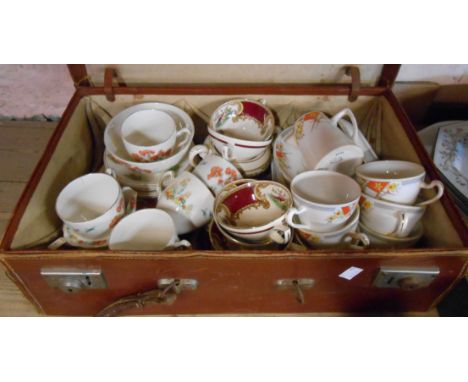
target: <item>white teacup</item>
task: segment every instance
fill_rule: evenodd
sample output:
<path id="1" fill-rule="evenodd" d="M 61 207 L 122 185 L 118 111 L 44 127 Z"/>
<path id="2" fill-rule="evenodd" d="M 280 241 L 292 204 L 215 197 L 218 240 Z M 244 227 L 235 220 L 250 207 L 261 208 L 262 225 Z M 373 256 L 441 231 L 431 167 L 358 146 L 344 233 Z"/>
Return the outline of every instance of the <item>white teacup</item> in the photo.
<path id="1" fill-rule="evenodd" d="M 118 182 L 110 175 L 99 173 L 92 173 L 80 177 L 72 181 L 60 192 L 55 205 L 56 211 L 61 220 L 78 234 L 89 239 L 97 239 L 106 235 L 125 214 L 125 202 L 122 190 Z"/>
<path id="2" fill-rule="evenodd" d="M 109 241 L 109 248 L 112 250 L 154 251 L 174 249 L 180 247 L 191 247 L 190 243 L 185 240 L 179 241 L 173 221 L 169 214 L 161 210 L 152 208 L 139 210 L 123 218 L 112 231 Z"/>
<path id="3" fill-rule="evenodd" d="M 361 220 L 367 227 L 371 227 L 376 232 L 383 235 L 393 237 L 407 237 L 416 225 L 421 219 L 425 211 L 426 206 L 414 206 L 392 203 L 387 201 L 379 200 L 367 195 L 362 195 L 360 202 L 361 212 Z"/>
<path id="4" fill-rule="evenodd" d="M 193 173 L 199 177 L 211 190 L 216 196 L 224 187 L 224 186 L 234 181 L 242 178 L 242 176 L 235 166 L 228 161 L 210 152 L 209 148 L 203 145 L 197 145 L 192 148 L 189 153 L 190 163 L 194 166 Z M 199 157 L 202 159 L 197 165 L 196 158 Z"/>
<path id="5" fill-rule="evenodd" d="M 361 222 L 360 221 L 359 226 L 360 231 L 366 234 L 370 241 L 370 246 L 377 248 L 408 248 L 412 247 L 420 240 L 423 235 L 424 231 L 422 223 L 419 221 L 408 236 L 403 238 L 386 236 L 378 233 L 371 229 Z"/>
<path id="6" fill-rule="evenodd" d="M 208 223 L 211 218 L 213 213 L 214 197 L 206 185 L 196 176 L 188 172 L 183 172 L 172 181 L 162 192 L 157 203 L 157 208 L 162 209 L 169 213 L 174 221 L 178 235 L 187 233 Z"/>
<path id="7" fill-rule="evenodd" d="M 272 142 L 271 138 L 264 141 L 249 141 L 224 135 L 208 127 L 208 133 L 217 151 L 222 154 L 223 158 L 231 161 L 235 160 L 241 162 L 248 161 L 259 157 L 264 154 L 266 150 L 268 150 Z"/>
<path id="8" fill-rule="evenodd" d="M 336 231 L 322 233 L 308 230 L 295 230 L 300 239 L 307 247 L 314 248 L 345 247 L 360 249 L 368 247 L 370 242 L 368 237 L 362 233 L 356 232 L 359 222 L 359 208 L 356 209 L 349 221 L 344 227 Z"/>
<path id="9" fill-rule="evenodd" d="M 139 162 L 152 162 L 168 158 L 172 153 L 177 141 L 180 136 L 186 136 L 178 144 L 176 148 L 184 146 L 190 137 L 190 131 L 186 128 L 177 131 L 176 123 L 170 115 L 162 111 L 156 110 L 141 110 L 132 114 L 123 122 L 121 131 L 123 144 L 131 158 Z"/>
<path id="10" fill-rule="evenodd" d="M 294 228 L 316 232 L 330 232 L 335 231 L 345 226 L 347 221 L 353 214 L 357 207 L 361 193 L 359 186 L 353 179 L 345 175 L 331 171 L 318 170 L 305 172 L 294 177 L 291 183 L 291 191 L 293 196 L 295 208 L 290 209 L 288 213 L 287 221 L 290 226 Z M 302 224 L 295 223 L 293 217 L 298 215 L 299 219 Z"/>
<path id="11" fill-rule="evenodd" d="M 363 150 L 357 145 L 356 141 L 358 134 L 358 129 L 353 113 L 348 109 L 344 109 L 331 119 L 321 112 L 310 112 L 303 115 L 295 122 L 294 129 L 294 139 L 306 163 L 308 169 L 320 169 L 336 171 L 348 175 L 353 175 L 356 167 L 362 163 L 364 156 Z M 337 121 L 346 115 L 350 116 L 353 123 L 353 130 L 351 136 L 347 135 L 348 130 L 342 131 L 337 125 Z"/>
<path id="12" fill-rule="evenodd" d="M 413 205 L 417 199 L 421 189 L 426 189 L 437 188 L 437 193 L 433 198 L 417 204 L 419 206 L 427 205 L 435 202 L 442 197 L 444 190 L 442 182 L 435 180 L 428 184 L 424 183 L 425 173 L 423 166 L 413 162 L 394 160 L 385 160 L 367 163 L 360 166 L 356 169 L 356 177 L 361 186 L 363 192 L 377 199 L 385 200 L 394 203 Z"/>

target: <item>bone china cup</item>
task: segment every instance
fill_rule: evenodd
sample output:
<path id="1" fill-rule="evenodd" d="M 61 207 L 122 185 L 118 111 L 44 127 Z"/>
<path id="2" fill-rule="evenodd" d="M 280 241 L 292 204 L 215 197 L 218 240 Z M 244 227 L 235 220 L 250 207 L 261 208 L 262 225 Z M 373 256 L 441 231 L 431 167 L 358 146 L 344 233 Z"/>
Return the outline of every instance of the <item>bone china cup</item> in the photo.
<path id="1" fill-rule="evenodd" d="M 117 181 L 110 175 L 99 173 L 92 173 L 80 177 L 69 183 L 60 193 L 56 201 L 56 211 L 61 220 L 78 234 L 89 239 L 96 239 L 105 235 L 123 216 L 125 212 L 125 202 L 123 193 Z"/>
<path id="2" fill-rule="evenodd" d="M 413 230 L 407 237 L 403 238 L 395 237 L 391 237 L 380 234 L 371 229 L 367 227 L 361 222 L 359 226 L 360 231 L 366 234 L 369 238 L 371 247 L 380 248 L 406 248 L 413 247 L 422 237 L 424 232 L 422 223 L 418 222 Z"/>
<path id="3" fill-rule="evenodd" d="M 269 140 L 274 132 L 274 117 L 270 110 L 261 103 L 250 100 L 243 99 L 228 101 L 217 108 L 210 118 L 209 127 L 216 132 L 237 139 L 248 141 L 255 141 L 259 142 Z"/>
<path id="4" fill-rule="evenodd" d="M 162 111 L 156 110 L 142 110 L 133 113 L 123 122 L 121 132 L 123 141 L 125 148 L 132 159 L 141 162 L 152 162 L 168 158 L 172 153 L 178 139 L 183 135 L 184 139 L 178 142 L 177 147 L 181 147 L 185 145 L 190 137 L 190 131 L 186 128 L 177 131 L 174 119 L 168 114 Z"/>
<path id="5" fill-rule="evenodd" d="M 216 196 L 224 187 L 224 186 L 234 181 L 242 178 L 241 174 L 234 165 L 217 155 L 211 154 L 206 146 L 198 145 L 192 148 L 189 154 L 191 164 L 194 166 L 193 173 L 199 177 L 209 188 Z M 198 156 L 203 159 L 197 164 L 195 160 Z"/>
<path id="6" fill-rule="evenodd" d="M 356 170 L 356 177 L 361 186 L 362 192 L 375 198 L 395 203 L 411 205 L 415 203 L 419 195 L 420 189 L 429 189 L 436 188 L 437 192 L 434 197 L 421 203 L 418 203 L 419 206 L 427 205 L 435 202 L 440 199 L 444 191 L 444 185 L 439 181 L 432 181 L 430 184 L 424 183 L 425 171 L 423 167 L 419 164 L 405 161 L 389 160 L 372 162 L 361 165 Z"/>
<path id="7" fill-rule="evenodd" d="M 157 208 L 164 210 L 171 216 L 175 224 L 178 235 L 187 233 L 208 223 L 211 218 L 213 213 L 214 197 L 206 185 L 194 175 L 188 172 L 184 172 L 178 176 L 164 189 L 159 198 L 157 204 Z"/>
<path id="8" fill-rule="evenodd" d="M 383 235 L 403 238 L 408 236 L 424 214 L 426 206 L 415 206 L 396 204 L 381 200 L 379 200 L 367 195 L 362 195 L 360 202 L 361 212 L 361 222 L 368 227 L 372 227 L 372 230 Z"/>
<path id="9" fill-rule="evenodd" d="M 319 232 L 332 232 L 344 227 L 349 218 L 353 215 L 357 207 L 361 193 L 359 185 L 351 177 L 332 171 L 317 170 L 305 172 L 294 177 L 291 183 L 291 191 L 293 196 L 295 208 L 289 210 L 287 220 L 289 225 L 294 228 Z M 293 219 L 298 214 L 301 224 L 294 223 Z"/>
<path id="10" fill-rule="evenodd" d="M 251 243 L 267 242 L 272 240 L 278 243 L 287 243 L 291 236 L 291 230 L 286 224 L 286 215 L 288 210 L 292 205 L 292 198 L 288 189 L 281 184 L 271 181 L 260 181 L 243 179 L 229 185 L 216 197 L 214 217 L 216 223 L 230 235 L 243 241 Z"/>
<path id="11" fill-rule="evenodd" d="M 302 116 L 295 122 L 294 129 L 294 139 L 306 163 L 308 170 L 319 169 L 336 171 L 348 175 L 354 175 L 355 168 L 363 162 L 364 154 L 363 150 L 357 145 L 355 140 L 358 135 L 358 129 L 357 124 L 353 122 L 353 128 L 351 136 L 341 130 L 336 125 L 337 121 L 345 115 L 349 115 L 352 121 L 356 121 L 350 109 L 344 109 L 330 120 L 326 115 L 320 112 L 309 112 Z"/>
<path id="12" fill-rule="evenodd" d="M 180 247 L 190 247 L 190 243 L 185 240 L 179 241 L 173 221 L 169 214 L 164 211 L 157 209 L 141 209 L 127 216 L 120 221 L 112 231 L 109 241 L 109 248 L 112 250 L 126 250 L 149 251 L 155 251 L 167 249 L 174 249 Z"/>
<path id="13" fill-rule="evenodd" d="M 359 222 L 359 208 L 356 209 L 346 226 L 336 231 L 323 233 L 314 232 L 309 230 L 296 230 L 296 232 L 302 242 L 311 248 L 324 248 L 342 246 L 340 247 L 363 248 L 369 246 L 369 239 L 365 234 L 356 232 Z"/>

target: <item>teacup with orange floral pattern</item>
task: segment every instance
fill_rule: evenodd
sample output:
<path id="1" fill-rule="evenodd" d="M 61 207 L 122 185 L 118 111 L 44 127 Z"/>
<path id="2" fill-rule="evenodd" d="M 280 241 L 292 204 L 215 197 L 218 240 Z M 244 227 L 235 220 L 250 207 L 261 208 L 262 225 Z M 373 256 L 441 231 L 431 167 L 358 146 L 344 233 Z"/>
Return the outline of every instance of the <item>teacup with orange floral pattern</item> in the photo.
<path id="1" fill-rule="evenodd" d="M 333 171 L 317 170 L 302 173 L 294 177 L 291 183 L 291 190 L 293 197 L 295 208 L 291 208 L 288 213 L 287 221 L 290 226 L 297 229 L 308 230 L 316 232 L 332 232 L 344 227 L 347 222 L 353 214 L 357 207 L 361 193 L 359 185 L 351 177 Z M 294 222 L 295 215 L 298 215 L 301 224 Z"/>
<path id="2" fill-rule="evenodd" d="M 174 149 L 185 145 L 190 137 L 190 132 L 188 128 L 183 128 L 178 130 L 174 120 L 169 114 L 159 110 L 150 110 L 138 110 L 126 118 L 122 125 L 121 133 L 124 146 L 126 150 L 132 159 L 138 162 L 152 162 L 162 160 L 171 156 Z M 182 140 L 178 139 L 183 136 Z"/>
<path id="3" fill-rule="evenodd" d="M 216 195 L 228 184 L 243 177 L 236 167 L 228 161 L 217 155 L 210 152 L 209 148 L 203 145 L 196 145 L 190 151 L 189 156 L 192 166 L 194 166 L 193 173 L 197 176 L 209 187 L 212 192 Z M 199 156 L 201 159 L 197 164 L 196 159 Z"/>
<path id="4" fill-rule="evenodd" d="M 436 189 L 436 195 L 429 199 L 421 202 L 416 205 L 421 206 L 427 205 L 435 202 L 442 197 L 444 190 L 442 182 L 436 180 L 429 183 L 424 183 L 425 173 L 423 166 L 412 162 L 396 160 L 385 160 L 366 163 L 356 168 L 356 177 L 364 193 L 379 200 L 383 200 L 398 204 L 413 205 L 417 199 L 421 189 Z"/>

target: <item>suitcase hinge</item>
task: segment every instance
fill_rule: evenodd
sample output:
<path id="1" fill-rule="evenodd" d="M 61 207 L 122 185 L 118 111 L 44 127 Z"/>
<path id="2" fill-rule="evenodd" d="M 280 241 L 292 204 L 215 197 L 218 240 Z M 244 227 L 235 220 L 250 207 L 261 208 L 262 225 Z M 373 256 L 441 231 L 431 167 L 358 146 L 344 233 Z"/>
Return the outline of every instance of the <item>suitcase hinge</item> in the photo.
<path id="1" fill-rule="evenodd" d="M 361 83 L 360 76 L 360 71 L 358 67 L 354 66 L 349 66 L 345 67 L 345 73 L 346 75 L 351 77 L 351 85 L 350 92 L 348 98 L 349 101 L 352 102 L 356 101 L 358 97 L 360 90 L 361 86 L 360 81 Z"/>

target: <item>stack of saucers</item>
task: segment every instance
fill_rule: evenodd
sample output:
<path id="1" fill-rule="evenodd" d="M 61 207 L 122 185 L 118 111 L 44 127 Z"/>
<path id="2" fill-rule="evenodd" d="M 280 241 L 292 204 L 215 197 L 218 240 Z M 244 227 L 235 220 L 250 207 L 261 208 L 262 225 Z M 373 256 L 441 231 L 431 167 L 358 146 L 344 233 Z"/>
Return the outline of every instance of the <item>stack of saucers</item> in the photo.
<path id="1" fill-rule="evenodd" d="M 439 181 L 433 181 L 427 184 L 424 180 L 426 175 L 423 167 L 417 163 L 395 160 L 385 160 L 372 162 L 362 165 L 356 169 L 356 176 L 363 193 L 360 202 L 361 210 L 360 229 L 368 235 L 372 246 L 379 247 L 394 247 L 399 248 L 410 247 L 416 244 L 423 234 L 423 227 L 421 220 L 428 205 L 437 201 L 442 197 L 444 190 L 443 184 Z M 421 189 L 434 189 L 436 193 L 426 200 L 418 199 Z"/>
<path id="2" fill-rule="evenodd" d="M 212 148 L 215 152 L 231 162 L 242 172 L 244 176 L 253 177 L 267 170 L 270 164 L 272 138 L 275 128 L 274 117 L 271 111 L 261 103 L 250 100 L 243 99 L 230 101 L 223 104 L 215 110 L 210 119 L 208 129 L 208 138 L 205 142 L 206 146 Z"/>
<path id="3" fill-rule="evenodd" d="M 143 197 L 158 197 L 163 184 L 189 168 L 188 152 L 191 146 L 194 133 L 194 125 L 188 114 L 179 108 L 172 105 L 161 103 L 143 103 L 128 108 L 119 113 L 110 121 L 105 130 L 104 139 L 106 150 L 104 154 L 104 165 L 114 171 L 119 183 L 132 187 Z"/>
<path id="4" fill-rule="evenodd" d="M 231 183 L 222 190 L 215 198 L 213 223 L 208 230 L 213 247 L 217 249 L 285 249 L 292 240 L 292 229 L 286 225 L 286 217 L 288 209 L 292 206 L 292 198 L 288 189 L 279 183 L 271 181 L 263 181 L 248 179 L 243 179 Z"/>

